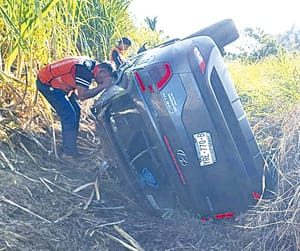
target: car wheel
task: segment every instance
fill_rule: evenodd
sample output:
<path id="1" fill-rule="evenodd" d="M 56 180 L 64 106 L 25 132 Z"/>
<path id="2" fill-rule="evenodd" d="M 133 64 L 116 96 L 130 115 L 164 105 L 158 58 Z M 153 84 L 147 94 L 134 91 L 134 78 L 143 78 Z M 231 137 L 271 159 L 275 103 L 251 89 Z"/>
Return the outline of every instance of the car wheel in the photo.
<path id="1" fill-rule="evenodd" d="M 227 19 L 220 21 L 205 28 L 200 30 L 197 32 L 192 34 L 185 38 L 183 39 L 187 39 L 199 36 L 208 36 L 212 38 L 222 53 L 223 51 L 224 53 L 224 47 L 229 44 L 233 42 L 239 38 L 239 34 L 235 24 L 232 19 Z"/>

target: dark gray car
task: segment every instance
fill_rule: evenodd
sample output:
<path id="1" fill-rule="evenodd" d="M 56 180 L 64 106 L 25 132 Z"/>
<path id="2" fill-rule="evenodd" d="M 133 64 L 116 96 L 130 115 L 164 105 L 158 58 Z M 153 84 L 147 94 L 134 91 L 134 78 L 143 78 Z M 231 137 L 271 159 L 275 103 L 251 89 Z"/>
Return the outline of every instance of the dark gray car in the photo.
<path id="1" fill-rule="evenodd" d="M 256 204 L 262 193 L 262 179 L 264 171 L 264 160 L 250 127 L 239 98 L 223 60 L 224 46 L 239 37 L 232 20 L 224 20 L 183 39 L 175 39 L 155 48 L 143 52 L 132 57 L 121 67 L 117 84 L 107 89 L 95 103 L 92 110 L 97 119 L 97 126 L 100 136 L 110 140 L 122 159 L 126 161 L 125 170 L 130 180 L 141 193 L 153 210 L 161 211 L 179 208 L 190 211 L 206 219 L 230 218 Z"/>

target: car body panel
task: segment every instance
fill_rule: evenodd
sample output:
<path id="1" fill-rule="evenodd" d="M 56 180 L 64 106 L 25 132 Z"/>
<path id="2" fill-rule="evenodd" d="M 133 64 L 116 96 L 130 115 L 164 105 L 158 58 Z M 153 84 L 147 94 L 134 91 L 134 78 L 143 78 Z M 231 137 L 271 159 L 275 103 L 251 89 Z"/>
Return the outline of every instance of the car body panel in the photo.
<path id="1" fill-rule="evenodd" d="M 109 136 L 114 138 L 118 147 L 127 160 L 128 172 L 132 172 L 132 179 L 136 179 L 143 193 L 153 208 L 157 210 L 180 207 L 201 215 L 217 215 L 231 212 L 235 214 L 245 210 L 255 204 L 262 191 L 262 181 L 264 160 L 253 134 L 238 96 L 225 65 L 220 51 L 212 39 L 204 36 L 187 39 L 152 49 L 134 57 L 127 65 L 123 66 L 122 75 L 118 82 L 118 94 L 108 98 L 101 108 L 103 112 L 95 114 L 99 121 L 104 123 L 109 129 Z M 99 108 L 100 104 L 96 102 L 93 109 Z"/>

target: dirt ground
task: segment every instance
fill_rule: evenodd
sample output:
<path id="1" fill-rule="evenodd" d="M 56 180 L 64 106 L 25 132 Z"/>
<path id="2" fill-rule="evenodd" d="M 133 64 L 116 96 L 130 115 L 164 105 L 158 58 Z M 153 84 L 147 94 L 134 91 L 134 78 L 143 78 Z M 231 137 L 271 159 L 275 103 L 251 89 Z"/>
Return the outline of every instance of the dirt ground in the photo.
<path id="1" fill-rule="evenodd" d="M 182 212 L 173 212 L 162 217 L 152 215 L 141 206 L 133 191 L 128 188 L 120 176 L 118 168 L 122 168 L 122 163 L 117 163 L 109 159 L 103 151 L 104 142 L 94 134 L 93 124 L 82 125 L 79 140 L 79 149 L 88 156 L 83 162 L 75 166 L 64 163 L 56 158 L 54 145 L 61 145 L 59 132 L 56 132 L 56 144 L 53 144 L 53 135 L 47 131 L 36 134 L 11 130 L 10 142 L 0 142 L 0 250 L 73 250 L 104 250 L 138 250 L 152 251 L 211 250 L 283 250 L 270 245 L 267 238 L 263 244 L 261 230 L 249 226 L 253 211 L 233 220 L 202 222 L 198 219 Z M 294 251 L 296 246 L 291 246 L 289 250 Z"/>

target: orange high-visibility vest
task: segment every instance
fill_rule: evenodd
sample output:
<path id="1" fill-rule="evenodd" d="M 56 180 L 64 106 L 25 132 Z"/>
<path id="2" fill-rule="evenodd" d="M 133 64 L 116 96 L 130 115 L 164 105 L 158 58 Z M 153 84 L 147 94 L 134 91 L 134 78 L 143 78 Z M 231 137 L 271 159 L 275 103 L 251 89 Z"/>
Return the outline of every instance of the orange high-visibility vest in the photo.
<path id="1" fill-rule="evenodd" d="M 51 87 L 61 89 L 64 91 L 68 92 L 75 89 L 76 88 L 75 73 L 75 65 L 82 65 L 83 63 L 87 58 L 88 57 L 76 57 L 72 58 L 66 58 L 56 62 L 47 65 L 41 69 L 38 73 L 38 77 L 39 79 L 42 83 L 51 85 Z"/>

